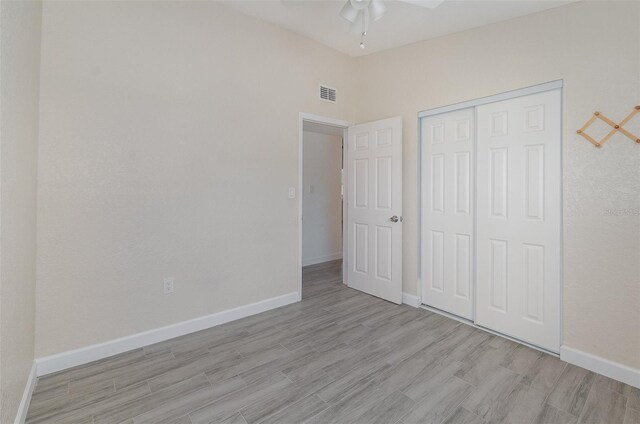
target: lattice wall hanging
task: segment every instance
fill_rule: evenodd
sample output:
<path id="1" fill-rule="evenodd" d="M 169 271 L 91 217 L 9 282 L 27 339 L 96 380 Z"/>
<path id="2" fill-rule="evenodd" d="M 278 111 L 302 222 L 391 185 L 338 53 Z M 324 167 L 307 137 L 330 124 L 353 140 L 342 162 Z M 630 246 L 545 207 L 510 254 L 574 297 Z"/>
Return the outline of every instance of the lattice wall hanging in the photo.
<path id="1" fill-rule="evenodd" d="M 630 139 L 640 145 L 640 137 L 633 134 L 628 131 L 624 127 L 636 114 L 640 113 L 640 106 L 635 106 L 634 110 L 622 121 L 618 124 L 605 116 L 600 112 L 595 112 L 591 118 L 576 132 L 589 141 L 597 148 L 602 147 L 606 141 L 610 139 L 615 133 L 620 132 Z M 612 130 L 599 141 L 596 140 L 584 131 L 593 123 L 594 123 L 596 119 L 600 119 L 607 124 L 612 127 Z"/>

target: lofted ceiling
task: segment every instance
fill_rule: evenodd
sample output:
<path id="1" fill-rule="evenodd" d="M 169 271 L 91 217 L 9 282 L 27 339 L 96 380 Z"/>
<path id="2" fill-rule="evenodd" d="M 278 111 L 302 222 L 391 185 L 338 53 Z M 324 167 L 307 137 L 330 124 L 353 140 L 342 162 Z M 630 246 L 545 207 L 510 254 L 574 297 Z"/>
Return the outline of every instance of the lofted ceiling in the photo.
<path id="1" fill-rule="evenodd" d="M 442 36 L 538 12 L 570 3 L 577 0 L 503 0 L 499 1 L 469 0 L 464 1 L 447 0 L 435 9 L 431 9 L 397 1 L 384 1 L 387 8 L 385 15 L 379 20 L 371 23 L 366 39 L 366 49 L 359 48 L 360 35 L 350 32 L 350 23 L 338 15 L 346 1 L 282 0 L 273 0 L 251 1 L 237 0 L 222 2 L 230 7 L 244 14 L 258 18 L 307 37 L 354 57 L 368 54 L 428 39 Z"/>

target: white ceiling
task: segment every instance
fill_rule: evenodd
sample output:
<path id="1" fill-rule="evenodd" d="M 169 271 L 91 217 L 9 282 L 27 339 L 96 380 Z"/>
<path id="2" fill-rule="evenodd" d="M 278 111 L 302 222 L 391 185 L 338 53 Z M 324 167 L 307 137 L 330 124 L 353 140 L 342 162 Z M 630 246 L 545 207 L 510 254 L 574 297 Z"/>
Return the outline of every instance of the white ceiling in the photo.
<path id="1" fill-rule="evenodd" d="M 380 20 L 370 25 L 364 50 L 359 47 L 359 35 L 350 32 L 350 23 L 338 15 L 345 1 L 280 0 L 245 1 L 237 0 L 222 2 L 237 11 L 272 23 L 307 37 L 352 56 L 360 56 L 412 43 L 494 23 L 560 6 L 577 0 L 500 0 L 496 1 L 474 0 L 447 0 L 434 10 L 397 1 L 384 1 L 388 11 Z"/>

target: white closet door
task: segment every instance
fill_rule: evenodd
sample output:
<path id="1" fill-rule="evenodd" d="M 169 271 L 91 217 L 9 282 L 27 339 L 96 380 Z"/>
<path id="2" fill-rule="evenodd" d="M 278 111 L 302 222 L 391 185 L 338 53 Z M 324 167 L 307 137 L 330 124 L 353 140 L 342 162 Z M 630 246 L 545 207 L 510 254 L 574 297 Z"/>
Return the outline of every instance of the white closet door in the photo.
<path id="1" fill-rule="evenodd" d="M 477 107 L 477 283 L 476 323 L 480 325 L 514 337 L 554 352 L 559 352 L 560 328 L 560 275 L 561 253 L 560 245 L 561 203 L 561 90 L 554 90 Z"/>
<path id="2" fill-rule="evenodd" d="M 422 153 L 422 209 L 423 213 L 421 243 L 423 255 L 421 274 L 422 282 L 422 303 L 473 320 L 473 209 L 474 119 L 474 108 L 466 109 L 423 118 L 421 127 Z"/>
<path id="3" fill-rule="evenodd" d="M 353 288 L 398 304 L 402 303 L 402 121 L 400 116 L 379 121 L 348 127 L 347 159 L 349 174 L 348 178 L 347 221 L 348 233 L 347 270 L 348 286 Z"/>

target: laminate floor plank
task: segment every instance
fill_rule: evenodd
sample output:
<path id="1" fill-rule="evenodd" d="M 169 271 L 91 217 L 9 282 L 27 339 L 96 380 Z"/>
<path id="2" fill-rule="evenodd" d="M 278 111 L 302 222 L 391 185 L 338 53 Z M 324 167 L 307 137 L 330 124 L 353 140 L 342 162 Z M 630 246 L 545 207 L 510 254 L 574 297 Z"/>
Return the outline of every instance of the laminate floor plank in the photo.
<path id="1" fill-rule="evenodd" d="M 293 385 L 282 373 L 277 373 L 245 387 L 202 407 L 191 412 L 189 416 L 193 424 L 204 424 L 222 421 L 231 417 L 245 408 L 273 394 Z"/>
<path id="2" fill-rule="evenodd" d="M 577 424 L 578 418 L 565 412 L 558 409 L 548 404 L 544 404 L 534 419 L 532 424 Z"/>
<path id="3" fill-rule="evenodd" d="M 90 417 L 107 410 L 120 407 L 132 401 L 136 401 L 145 397 L 150 393 L 149 386 L 145 383 L 139 383 L 117 393 L 110 391 L 96 392 L 86 395 L 70 397 L 68 402 L 64 406 L 57 404 L 51 408 L 36 410 L 27 417 L 26 423 L 57 422 L 74 422 L 83 421 Z"/>
<path id="4" fill-rule="evenodd" d="M 204 374 L 188 379 L 167 388 L 140 398 L 132 400 L 126 403 L 104 408 L 94 413 L 94 418 L 95 424 L 101 424 L 118 423 L 135 417 L 161 406 L 171 400 L 186 396 L 190 393 L 211 386 Z"/>
<path id="5" fill-rule="evenodd" d="M 428 389 L 424 389 L 419 392 L 413 391 L 413 396 L 409 396 L 416 401 L 416 405 L 414 409 L 402 419 L 405 424 L 431 423 L 438 424 L 442 422 L 447 417 L 455 413 L 459 406 L 469 395 L 473 390 L 473 386 L 465 382 L 454 376 L 450 376 L 438 382 L 430 385 Z"/>
<path id="6" fill-rule="evenodd" d="M 240 411 L 248 424 L 252 424 L 263 421 L 268 419 L 301 400 L 313 394 L 334 380 L 323 372 L 320 371 L 304 380 L 294 384 L 282 390 L 275 392 L 244 408 Z"/>
<path id="7" fill-rule="evenodd" d="M 559 359 L 548 354 L 543 353 L 529 369 L 523 378 L 522 383 L 531 387 L 548 395 L 555 385 L 567 364 L 567 363 Z"/>
<path id="8" fill-rule="evenodd" d="M 178 420 L 182 420 L 186 414 L 211 402 L 213 395 L 213 391 L 211 387 L 204 387 L 182 396 L 171 399 L 161 405 L 133 418 L 133 424 L 168 423 L 172 423 Z"/>
<path id="9" fill-rule="evenodd" d="M 102 360 L 41 377 L 36 384 L 27 416 L 27 423 L 101 424 L 201 424 L 208 423 L 245 424 L 349 423 L 354 424 L 489 424 L 498 423 L 521 424 L 640 424 L 640 389 L 568 364 L 558 358 L 427 310 L 397 305 L 346 287 L 342 282 L 342 261 L 334 261 L 303 268 L 303 301 L 110 357 Z"/>
<path id="10" fill-rule="evenodd" d="M 484 424 L 486 423 L 483 419 L 461 407 L 458 407 L 453 414 L 446 418 L 441 424 Z"/>
<path id="11" fill-rule="evenodd" d="M 596 378 L 596 374 L 582 368 L 569 364 L 564 369 L 548 398 L 546 402 L 574 416 L 579 416 L 585 403 L 591 388 Z"/>
<path id="12" fill-rule="evenodd" d="M 624 419 L 623 424 L 640 424 L 640 411 L 627 407 Z"/>
<path id="13" fill-rule="evenodd" d="M 313 394 L 302 399 L 282 409 L 276 413 L 258 422 L 261 424 L 270 424 L 293 423 L 302 423 L 326 409 L 329 405 L 321 399 L 315 394 Z"/>
<path id="14" fill-rule="evenodd" d="M 347 417 L 344 422 L 363 424 L 381 424 L 396 423 L 400 418 L 404 416 L 414 408 L 416 402 L 400 392 L 393 392 L 362 413 L 358 413 L 357 416 Z"/>
<path id="15" fill-rule="evenodd" d="M 608 424 L 622 424 L 625 417 L 627 400 L 625 396 L 611 389 L 607 381 L 597 378 L 591 387 L 584 406 L 578 419 L 578 423 L 585 424 L 598 424 L 606 422 Z"/>

